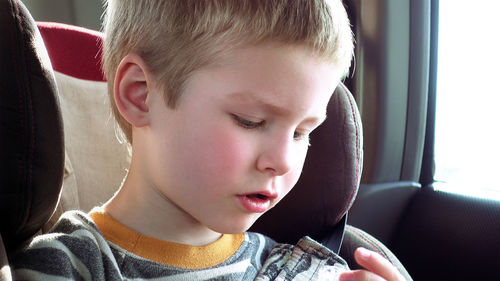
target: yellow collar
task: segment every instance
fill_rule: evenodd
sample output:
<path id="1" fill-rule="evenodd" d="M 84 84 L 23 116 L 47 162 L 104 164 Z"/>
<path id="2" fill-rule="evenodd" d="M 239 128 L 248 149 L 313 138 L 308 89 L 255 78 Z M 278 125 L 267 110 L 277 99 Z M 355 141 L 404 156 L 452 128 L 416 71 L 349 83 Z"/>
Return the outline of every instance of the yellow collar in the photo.
<path id="1" fill-rule="evenodd" d="M 143 235 L 131 229 L 114 219 L 101 208 L 94 208 L 89 214 L 105 237 L 110 242 L 136 255 L 152 261 L 167 265 L 172 266 L 190 269 L 199 269 L 211 267 L 219 264 L 223 262 L 233 255 L 239 248 L 244 240 L 244 234 L 224 234 L 215 242 L 202 246 L 194 246 L 165 241 Z"/>

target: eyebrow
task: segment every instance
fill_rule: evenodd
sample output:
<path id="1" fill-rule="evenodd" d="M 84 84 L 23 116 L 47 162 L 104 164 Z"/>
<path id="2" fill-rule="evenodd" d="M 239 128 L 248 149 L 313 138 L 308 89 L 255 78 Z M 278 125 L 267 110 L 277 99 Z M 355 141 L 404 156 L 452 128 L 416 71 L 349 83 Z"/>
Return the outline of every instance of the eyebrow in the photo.
<path id="1" fill-rule="evenodd" d="M 248 101 L 253 102 L 265 108 L 267 111 L 277 115 L 284 116 L 289 116 L 293 114 L 292 110 L 272 104 L 263 100 L 258 98 L 254 93 L 250 92 L 238 92 L 230 94 L 230 98 L 234 99 L 238 99 L 244 101 Z M 303 123 L 309 123 L 318 124 L 318 126 L 324 122 L 327 116 L 326 117 L 326 112 L 320 117 L 308 117 L 304 119 Z"/>

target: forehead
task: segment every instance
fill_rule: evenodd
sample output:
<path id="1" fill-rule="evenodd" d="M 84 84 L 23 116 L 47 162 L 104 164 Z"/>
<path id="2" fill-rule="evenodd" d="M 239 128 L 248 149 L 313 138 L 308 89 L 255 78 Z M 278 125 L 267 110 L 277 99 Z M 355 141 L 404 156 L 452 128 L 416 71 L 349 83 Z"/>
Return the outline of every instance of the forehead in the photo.
<path id="1" fill-rule="evenodd" d="M 203 78 L 208 85 L 216 88 L 222 93 L 232 94 L 233 100 L 242 100 L 257 101 L 269 104 L 286 104 L 288 100 L 299 98 L 303 96 L 318 96 L 328 100 L 339 81 L 341 74 L 341 69 L 328 60 L 313 54 L 309 49 L 302 47 L 271 44 L 266 44 L 230 50 L 218 56 L 213 64 L 197 71 L 192 77 Z"/>

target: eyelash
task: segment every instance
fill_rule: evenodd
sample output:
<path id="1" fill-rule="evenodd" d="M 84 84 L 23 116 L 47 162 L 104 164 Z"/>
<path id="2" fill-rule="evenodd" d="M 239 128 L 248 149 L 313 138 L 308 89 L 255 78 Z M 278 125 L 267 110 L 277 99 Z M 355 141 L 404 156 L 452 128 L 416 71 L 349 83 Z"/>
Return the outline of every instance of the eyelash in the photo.
<path id="1" fill-rule="evenodd" d="M 245 129 L 254 129 L 263 127 L 265 125 L 265 121 L 256 122 L 248 120 L 237 115 L 233 114 L 232 115 L 233 118 L 239 126 Z M 293 137 L 295 140 L 300 141 L 305 141 L 309 146 L 309 135 L 304 133 L 302 133 L 295 131 Z"/>
<path id="2" fill-rule="evenodd" d="M 261 127 L 265 124 L 265 121 L 255 122 L 251 121 L 234 114 L 232 114 L 233 119 L 237 122 L 238 125 L 246 129 L 253 129 Z"/>
<path id="3" fill-rule="evenodd" d="M 294 139 L 299 140 L 306 140 L 307 142 L 309 141 L 309 137 L 308 134 L 306 134 L 298 132 L 294 132 Z"/>

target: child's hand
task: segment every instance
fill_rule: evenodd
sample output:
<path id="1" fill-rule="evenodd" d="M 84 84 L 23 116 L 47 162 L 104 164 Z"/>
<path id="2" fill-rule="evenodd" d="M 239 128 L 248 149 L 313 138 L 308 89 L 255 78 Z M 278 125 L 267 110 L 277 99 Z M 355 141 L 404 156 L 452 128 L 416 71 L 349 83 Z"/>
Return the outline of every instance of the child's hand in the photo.
<path id="1" fill-rule="evenodd" d="M 345 272 L 340 275 L 339 281 L 374 281 L 378 280 L 397 281 L 404 281 L 405 279 L 393 265 L 379 254 L 361 247 L 356 249 L 355 254 L 354 252 L 356 262 L 365 268 L 365 270 L 354 270 Z"/>

